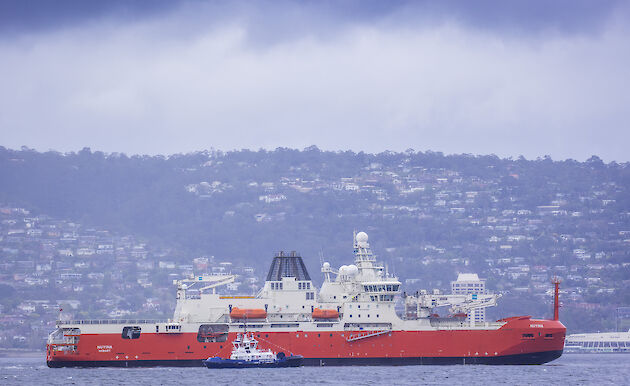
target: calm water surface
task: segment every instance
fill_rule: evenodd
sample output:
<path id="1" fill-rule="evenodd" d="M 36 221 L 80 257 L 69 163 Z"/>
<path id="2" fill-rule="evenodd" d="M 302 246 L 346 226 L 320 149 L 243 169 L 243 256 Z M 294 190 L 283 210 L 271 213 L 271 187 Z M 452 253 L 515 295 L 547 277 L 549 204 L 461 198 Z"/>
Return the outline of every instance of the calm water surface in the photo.
<path id="1" fill-rule="evenodd" d="M 233 369 L 211 370 L 204 368 L 136 368 L 48 369 L 43 358 L 0 358 L 0 385 L 138 385 L 169 385 L 174 384 L 197 385 L 271 384 L 277 385 L 312 384 L 376 385 L 383 386 L 392 385 L 443 384 L 490 385 L 503 384 L 507 385 L 576 384 L 611 384 L 630 385 L 630 354 L 564 354 L 561 358 L 545 365 L 535 366 L 487 366 L 475 365 L 379 367 L 310 367 L 279 369 Z"/>

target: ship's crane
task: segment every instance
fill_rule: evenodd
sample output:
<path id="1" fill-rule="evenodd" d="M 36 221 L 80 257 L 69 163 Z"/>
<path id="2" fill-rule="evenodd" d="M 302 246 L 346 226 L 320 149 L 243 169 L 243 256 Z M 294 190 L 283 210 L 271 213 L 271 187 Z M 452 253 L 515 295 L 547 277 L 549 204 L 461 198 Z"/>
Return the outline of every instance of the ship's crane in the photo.
<path id="1" fill-rule="evenodd" d="M 187 289 L 191 289 L 191 287 L 199 285 L 199 288 L 194 288 L 201 293 L 206 290 L 211 289 L 213 294 L 216 293 L 216 288 L 220 286 L 229 284 L 235 281 L 236 275 L 209 275 L 191 276 L 190 278 L 181 280 L 174 280 L 174 284 L 178 286 L 178 292 L 181 291 L 185 292 Z"/>
<path id="2" fill-rule="evenodd" d="M 449 306 L 451 313 L 455 314 L 468 313 L 475 309 L 496 306 L 498 298 L 502 295 L 496 294 L 441 294 L 436 289 L 432 294 L 422 291 L 412 295 L 405 295 L 405 307 L 407 316 L 411 316 L 416 318 L 427 317 L 431 315 L 434 308 Z"/>

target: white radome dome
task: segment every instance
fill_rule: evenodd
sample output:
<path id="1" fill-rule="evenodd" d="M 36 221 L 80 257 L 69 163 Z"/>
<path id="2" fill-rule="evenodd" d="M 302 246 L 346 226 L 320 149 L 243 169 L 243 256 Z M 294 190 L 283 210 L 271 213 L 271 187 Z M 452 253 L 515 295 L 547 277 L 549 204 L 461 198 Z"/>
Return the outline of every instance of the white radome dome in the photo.
<path id="1" fill-rule="evenodd" d="M 347 274 L 348 266 L 344 265 L 342 265 L 339 269 L 339 274 L 341 275 L 345 275 Z"/>
<path id="2" fill-rule="evenodd" d="M 324 262 L 323 264 L 323 268 L 326 269 L 330 269 L 330 263 L 328 262 Z"/>
<path id="3" fill-rule="evenodd" d="M 355 265 L 351 265 L 347 266 L 347 275 L 352 276 L 356 275 L 358 272 L 358 267 Z"/>
<path id="4" fill-rule="evenodd" d="M 363 232 L 359 232 L 356 236 L 356 240 L 359 244 L 363 245 L 367 244 L 368 240 L 368 237 L 367 233 Z"/>

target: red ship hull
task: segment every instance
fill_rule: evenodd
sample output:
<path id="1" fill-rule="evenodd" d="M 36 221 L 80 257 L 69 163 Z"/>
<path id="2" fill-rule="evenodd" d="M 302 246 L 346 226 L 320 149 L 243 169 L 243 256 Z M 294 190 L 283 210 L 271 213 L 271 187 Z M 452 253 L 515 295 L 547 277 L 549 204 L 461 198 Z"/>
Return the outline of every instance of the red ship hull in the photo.
<path id="1" fill-rule="evenodd" d="M 329 365 L 401 365 L 442 364 L 542 364 L 558 358 L 563 352 L 566 329 L 561 322 L 554 320 L 533 320 L 528 317 L 510 318 L 504 326 L 495 330 L 456 330 L 394 331 L 349 341 L 351 337 L 370 334 L 365 331 L 298 331 L 286 332 L 254 331 L 261 347 L 304 356 L 304 365 L 322 366 Z M 57 351 L 49 344 L 47 352 L 47 363 L 49 367 L 83 367 L 106 366 L 128 367 L 151 366 L 203 366 L 202 361 L 212 356 L 229 357 L 232 347 L 230 342 L 236 337 L 236 333 L 229 333 L 227 341 L 208 343 L 198 342 L 196 333 L 166 334 L 143 333 L 139 339 L 125 340 L 118 334 L 81 334 L 76 352 Z"/>

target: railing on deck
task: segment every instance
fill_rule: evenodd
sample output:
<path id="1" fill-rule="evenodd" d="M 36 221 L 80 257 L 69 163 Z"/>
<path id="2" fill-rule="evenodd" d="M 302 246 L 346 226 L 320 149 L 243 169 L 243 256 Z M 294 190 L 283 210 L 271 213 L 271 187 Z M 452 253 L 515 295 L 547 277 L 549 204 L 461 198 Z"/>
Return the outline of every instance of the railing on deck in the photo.
<path id="1" fill-rule="evenodd" d="M 86 325 L 113 324 L 146 324 L 167 323 L 171 322 L 167 319 L 160 320 L 152 319 L 102 319 L 100 320 L 63 320 L 65 321 L 58 320 L 56 325 L 71 325 L 75 324 Z"/>

